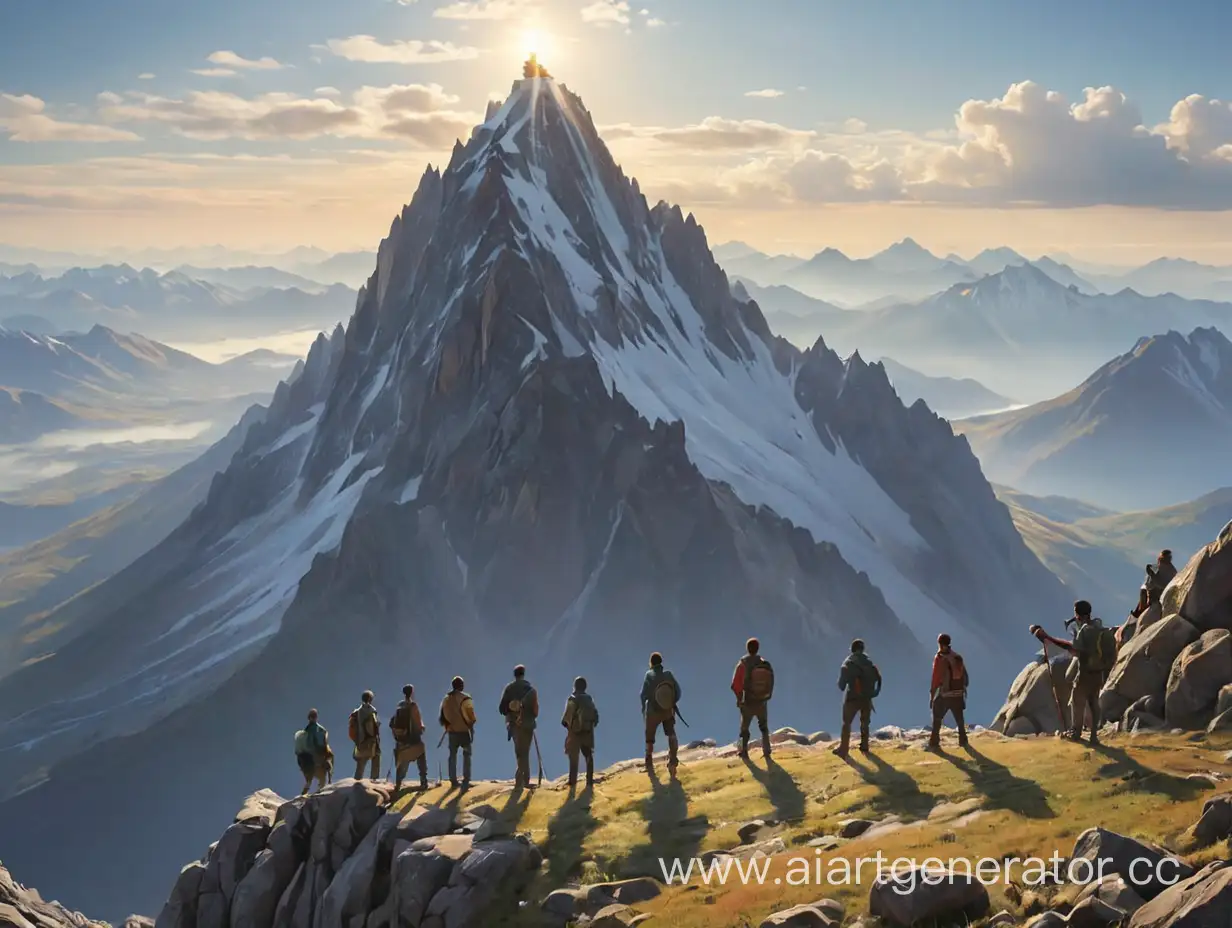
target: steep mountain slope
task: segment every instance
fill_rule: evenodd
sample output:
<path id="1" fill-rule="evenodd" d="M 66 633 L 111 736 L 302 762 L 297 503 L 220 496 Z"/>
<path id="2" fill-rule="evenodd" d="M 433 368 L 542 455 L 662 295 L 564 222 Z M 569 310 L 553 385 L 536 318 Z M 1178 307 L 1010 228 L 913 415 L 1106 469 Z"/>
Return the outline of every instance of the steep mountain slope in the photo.
<path id="1" fill-rule="evenodd" d="M 1013 405 L 1013 400 L 991 391 L 974 379 L 929 376 L 899 363 L 890 358 L 882 358 L 880 361 L 897 393 L 904 403 L 909 404 L 921 399 L 938 414 L 951 419 L 1005 409 Z"/>
<path id="2" fill-rule="evenodd" d="M 1192 301 L 1173 296 L 1144 297 L 1129 290 L 1112 295 L 1089 295 L 1061 286 L 1035 266 L 1010 267 L 970 285 L 959 285 L 918 303 L 886 308 L 852 317 L 853 325 L 828 335 L 845 350 L 859 349 L 871 355 L 889 355 L 908 365 L 939 371 L 953 370 L 978 379 L 996 392 L 1032 400 L 1053 396 L 1076 385 L 1083 373 L 1130 349 L 1143 334 L 1165 326 L 1184 331 L 1206 325 L 1232 331 L 1232 304 Z"/>
<path id="3" fill-rule="evenodd" d="M 51 400 L 39 393 L 0 386 L 0 445 L 29 441 L 48 432 L 71 427 L 81 420 L 68 408 Z"/>
<path id="4" fill-rule="evenodd" d="M 1175 332 L 1140 340 L 1133 350 L 1107 363 L 1075 389 L 1052 400 L 1005 413 L 966 420 L 955 425 L 969 440 L 991 478 L 1033 493 L 1072 496 L 1115 509 L 1143 509 L 1182 503 L 1222 486 L 1232 470 L 1232 343 L 1215 329 L 1195 329 L 1188 337 Z"/>
<path id="5" fill-rule="evenodd" d="M 926 676 L 932 636 L 950 630 L 981 674 L 1007 682 L 1020 663 L 1000 650 L 1006 630 L 1065 604 L 1065 591 L 1026 548 L 963 440 L 921 402 L 904 408 L 879 365 L 841 358 L 820 341 L 804 353 L 772 335 L 756 303 L 735 298 L 696 221 L 664 203 L 652 208 L 611 158 L 581 100 L 549 78 L 520 80 L 441 172 L 430 168 L 384 242 L 348 327 L 320 340 L 189 520 L 124 572 L 68 605 L 90 628 L 45 659 L 0 681 L 0 784 L 26 791 L 0 806 L 0 830 L 75 821 L 72 851 L 19 848 L 21 870 L 47 887 L 71 886 L 103 914 L 146 903 L 120 903 L 116 874 L 140 872 L 139 893 L 165 886 L 169 861 L 215 832 L 236 794 L 287 769 L 286 735 L 310 704 L 334 721 L 365 687 L 389 694 L 408 679 L 419 680 L 425 706 L 460 671 L 481 708 L 478 770 L 498 768 L 494 699 L 513 661 L 526 661 L 545 698 L 545 717 L 579 671 L 612 700 L 601 753 L 617 758 L 642 739 L 635 694 L 649 651 L 662 649 L 684 684 L 690 722 L 709 727 L 733 725 L 728 673 L 748 634 L 757 632 L 780 677 L 775 710 L 805 717 L 837 712 L 836 690 L 817 673 L 858 634 L 877 642 L 879 662 L 892 680 Z M 109 819 L 141 808 L 151 822 L 174 810 L 178 831 L 101 856 L 99 834 Z M 919 706 L 919 685 L 888 686 L 879 707 Z M 89 744 L 90 784 L 67 792 Z M 159 770 L 155 783 L 133 781 L 133 766 Z"/>

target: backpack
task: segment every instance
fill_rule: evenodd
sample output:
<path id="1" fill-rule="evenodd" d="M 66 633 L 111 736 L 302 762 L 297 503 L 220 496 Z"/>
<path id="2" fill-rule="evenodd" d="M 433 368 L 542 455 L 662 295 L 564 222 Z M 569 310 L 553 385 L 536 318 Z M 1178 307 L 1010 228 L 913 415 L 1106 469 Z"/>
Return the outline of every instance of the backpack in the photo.
<path id="1" fill-rule="evenodd" d="M 592 731 L 595 727 L 595 719 L 596 713 L 593 701 L 588 699 L 581 700 L 571 696 L 570 698 L 574 703 L 574 711 L 571 718 L 570 731 L 574 733 L 584 733 Z"/>
<path id="2" fill-rule="evenodd" d="M 1097 633 L 1095 639 L 1095 647 L 1088 659 L 1087 669 L 1102 672 L 1112 669 L 1117 657 L 1118 647 L 1116 630 L 1110 627 L 1105 627 L 1096 619 Z"/>
<path id="3" fill-rule="evenodd" d="M 348 735 L 351 741 L 357 745 L 360 743 L 359 721 L 358 712 L 358 708 L 351 712 L 348 721 Z"/>
<path id="4" fill-rule="evenodd" d="M 312 752 L 308 743 L 308 735 L 306 731 L 302 729 L 295 733 L 294 744 L 295 755 L 311 754 Z"/>
<path id="5" fill-rule="evenodd" d="M 655 704 L 666 713 L 674 710 L 676 703 L 676 695 L 675 686 L 671 678 L 665 676 L 655 687 L 653 694 Z"/>
<path id="6" fill-rule="evenodd" d="M 396 741 L 405 742 L 417 733 L 412 731 L 412 717 L 409 704 L 400 704 L 389 720 L 389 727 Z"/>
<path id="7" fill-rule="evenodd" d="M 966 690 L 969 685 L 969 676 L 966 670 L 964 661 L 961 655 L 954 651 L 950 651 L 946 658 L 950 673 L 949 690 Z"/>
<path id="8" fill-rule="evenodd" d="M 870 661 L 851 662 L 856 672 L 849 685 L 849 690 L 855 698 L 873 698 L 879 695 L 882 680 L 879 670 L 875 664 Z"/>
<path id="9" fill-rule="evenodd" d="M 744 693 L 746 699 L 757 702 L 763 702 L 768 700 L 772 697 L 774 685 L 774 672 L 769 662 L 758 657 L 748 670 Z"/>

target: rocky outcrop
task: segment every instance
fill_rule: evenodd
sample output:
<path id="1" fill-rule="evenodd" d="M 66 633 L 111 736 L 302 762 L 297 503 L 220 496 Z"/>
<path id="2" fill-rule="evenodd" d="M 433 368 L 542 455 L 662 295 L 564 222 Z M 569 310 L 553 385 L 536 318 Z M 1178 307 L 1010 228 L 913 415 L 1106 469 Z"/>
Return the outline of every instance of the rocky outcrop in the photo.
<path id="1" fill-rule="evenodd" d="M 15 881 L 7 869 L 0 865 L 0 926 L 7 928 L 110 928 L 103 923 L 93 921 L 80 913 L 68 910 L 57 902 L 45 902 L 36 890 L 30 889 Z M 135 917 L 129 921 L 149 921 Z"/>
<path id="2" fill-rule="evenodd" d="M 1207 846 L 1232 837 L 1232 796 L 1225 795 L 1212 798 L 1204 803 L 1200 819 L 1191 830 L 1192 836 L 1197 846 Z"/>
<path id="3" fill-rule="evenodd" d="M 1223 528 L 1217 539 L 1196 554 L 1167 586 L 1162 597 L 1162 606 L 1166 614 L 1177 613 L 1201 630 L 1220 629 L 1232 629 L 1232 522 Z"/>
<path id="4" fill-rule="evenodd" d="M 988 914 L 991 902 L 986 888 L 970 874 L 961 874 L 946 870 L 930 870 L 916 868 L 904 873 L 884 873 L 878 876 L 870 891 L 868 912 L 892 925 L 906 927 L 927 921 L 974 920 Z"/>
<path id="5" fill-rule="evenodd" d="M 491 822 L 478 813 L 499 814 L 487 807 L 468 812 L 462 822 L 451 808 L 415 808 L 404 814 L 391 813 L 387 788 L 369 781 L 343 780 L 315 794 L 285 802 L 267 791 L 249 798 L 237 819 L 201 860 L 184 867 L 154 928 L 445 928 L 480 928 L 491 906 L 521 890 L 542 861 L 540 851 L 523 835 L 477 840 L 476 833 L 508 833 L 508 828 L 483 827 Z"/>
<path id="6" fill-rule="evenodd" d="M 1138 698 L 1165 693 L 1174 662 L 1183 649 L 1199 637 L 1199 631 L 1181 616 L 1173 614 L 1133 637 L 1119 654 L 1100 696 L 1100 706 L 1105 718 L 1118 719 Z"/>
<path id="7" fill-rule="evenodd" d="M 760 923 L 759 928 L 835 928 L 842 923 L 843 911 L 842 905 L 834 900 L 823 899 L 816 903 L 799 905 L 771 914 Z"/>
<path id="8" fill-rule="evenodd" d="M 1232 867 L 1220 862 L 1209 865 L 1201 871 L 1165 890 L 1137 910 L 1129 922 L 1128 928 L 1217 928 L 1228 924 L 1229 914 L 1232 910 Z"/>
<path id="9" fill-rule="evenodd" d="M 1058 715 L 1058 702 L 1062 713 L 1067 713 L 1071 683 L 1067 676 L 1067 670 L 1072 659 L 1066 656 L 1054 658 L 1050 664 L 1040 660 L 1027 665 L 1018 675 L 1011 687 L 1006 702 L 999 711 L 990 726 L 991 730 L 1008 735 L 1026 735 L 1057 732 L 1068 720 L 1067 714 Z"/>
<path id="10" fill-rule="evenodd" d="M 1070 872 L 1080 876 L 1084 870 L 1093 877 L 1113 875 L 1121 877 L 1143 899 L 1149 900 L 1154 898 L 1171 884 L 1167 881 L 1191 877 L 1193 869 L 1166 849 L 1097 827 L 1085 831 L 1077 838 L 1071 857 Z M 1074 866 L 1080 858 L 1089 862 L 1089 867 Z"/>
<path id="11" fill-rule="evenodd" d="M 1232 679 L 1232 632 L 1225 629 L 1216 629 L 1205 632 L 1178 655 L 1171 669 L 1165 696 L 1165 717 L 1169 725 L 1185 729 L 1204 729 L 1214 716 L 1221 689 Z"/>

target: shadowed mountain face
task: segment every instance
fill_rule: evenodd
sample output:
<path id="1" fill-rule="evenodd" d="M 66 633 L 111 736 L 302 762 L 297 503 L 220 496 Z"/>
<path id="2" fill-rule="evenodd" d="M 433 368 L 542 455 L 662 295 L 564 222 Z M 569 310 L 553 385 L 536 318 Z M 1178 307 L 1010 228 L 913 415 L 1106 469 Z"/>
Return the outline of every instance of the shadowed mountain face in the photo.
<path id="1" fill-rule="evenodd" d="M 72 604 L 95 614 L 88 630 L 45 659 L 0 682 L 0 782 L 28 790 L 0 805 L 0 831 L 73 822 L 74 848 L 18 847 L 12 863 L 46 888 L 105 914 L 153 908 L 179 861 L 200 852 L 246 788 L 295 785 L 289 738 L 311 704 L 322 709 L 345 773 L 345 714 L 365 686 L 387 695 L 412 679 L 429 721 L 452 673 L 464 674 L 480 710 L 477 774 L 508 772 L 496 698 L 513 662 L 525 662 L 542 695 L 545 743 L 574 674 L 585 674 L 603 713 L 600 758 L 625 757 L 642 742 L 637 696 L 649 651 L 662 650 L 684 686 L 684 711 L 697 734 L 735 732 L 729 672 L 754 632 L 778 671 L 774 718 L 801 727 L 838 721 L 837 663 L 854 635 L 866 637 L 889 682 L 878 709 L 922 721 L 932 637 L 945 629 L 988 683 L 987 716 L 1021 662 L 1000 649 L 1006 631 L 1065 604 L 1065 591 L 1026 548 L 963 441 L 921 402 L 905 409 L 880 366 L 840 358 L 820 341 L 805 352 L 773 337 L 756 303 L 735 297 L 695 220 L 664 204 L 652 208 L 613 162 L 580 100 L 550 79 L 521 80 L 441 172 L 431 168 L 392 228 L 348 326 L 320 339 L 189 520 L 129 569 Z M 149 837 L 133 834 L 123 851 L 103 854 L 113 816 L 152 823 Z"/>
<path id="2" fill-rule="evenodd" d="M 1187 336 L 1174 332 L 1141 340 L 1132 350 L 1107 363 L 1075 389 L 1055 399 L 1009 412 L 958 423 L 992 478 L 1032 493 L 1071 496 L 1114 509 L 1141 510 L 1182 503 L 1225 485 L 1232 468 L 1232 343 L 1215 329 L 1197 329 Z"/>

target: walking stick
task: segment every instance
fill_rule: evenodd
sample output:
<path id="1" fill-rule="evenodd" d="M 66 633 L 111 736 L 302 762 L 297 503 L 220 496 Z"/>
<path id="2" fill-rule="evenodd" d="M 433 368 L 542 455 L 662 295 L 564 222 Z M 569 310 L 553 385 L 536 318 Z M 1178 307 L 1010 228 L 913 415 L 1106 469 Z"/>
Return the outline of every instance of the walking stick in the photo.
<path id="1" fill-rule="evenodd" d="M 538 763 L 538 783 L 541 787 L 544 778 L 542 757 L 537 736 L 537 732 L 533 732 L 533 737 Z"/>
<path id="2" fill-rule="evenodd" d="M 442 733 L 437 745 L 438 751 L 444 742 L 448 732 L 446 728 Z"/>

